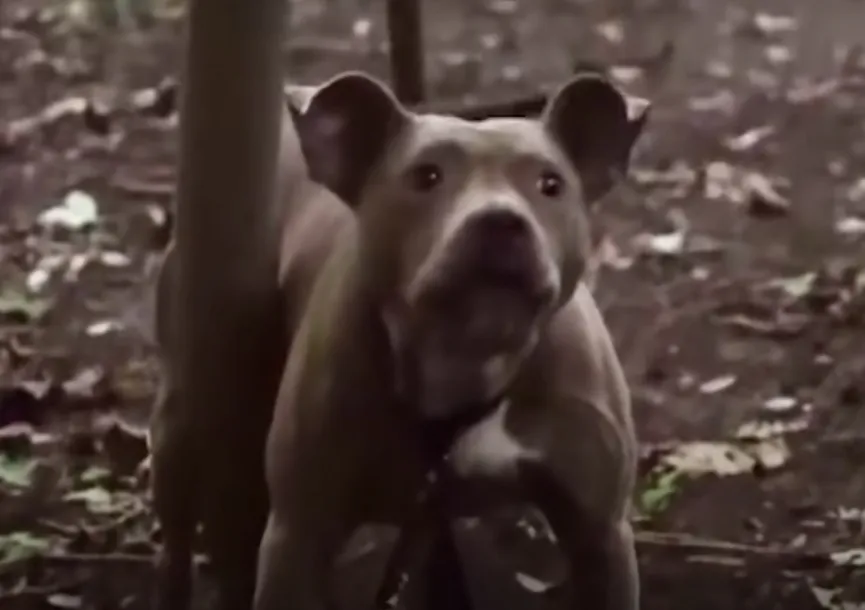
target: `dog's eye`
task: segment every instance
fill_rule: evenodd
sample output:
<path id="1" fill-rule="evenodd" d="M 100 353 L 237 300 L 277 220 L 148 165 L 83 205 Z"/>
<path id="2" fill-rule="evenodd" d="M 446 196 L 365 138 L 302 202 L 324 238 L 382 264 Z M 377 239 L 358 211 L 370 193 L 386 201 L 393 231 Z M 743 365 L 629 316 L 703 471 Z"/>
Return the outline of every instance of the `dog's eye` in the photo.
<path id="1" fill-rule="evenodd" d="M 537 186 L 539 192 L 546 197 L 554 198 L 560 195 L 564 187 L 564 180 L 560 174 L 550 170 L 543 171 L 538 179 Z"/>
<path id="2" fill-rule="evenodd" d="M 420 192 L 429 192 L 441 182 L 442 178 L 442 170 L 438 165 L 431 163 L 422 163 L 412 168 L 409 172 L 409 180 L 413 189 Z"/>

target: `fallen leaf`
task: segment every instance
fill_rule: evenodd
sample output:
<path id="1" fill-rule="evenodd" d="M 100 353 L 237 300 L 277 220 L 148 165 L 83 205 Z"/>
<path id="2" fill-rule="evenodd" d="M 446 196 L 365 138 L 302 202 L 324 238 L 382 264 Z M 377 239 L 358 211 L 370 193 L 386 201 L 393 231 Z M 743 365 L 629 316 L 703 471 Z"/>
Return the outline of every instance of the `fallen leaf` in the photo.
<path id="1" fill-rule="evenodd" d="M 52 542 L 48 539 L 39 537 L 30 532 L 21 531 L 17 531 L 4 535 L 0 535 L 0 565 L 5 564 L 13 563 L 24 560 L 43 554 L 49 550 Z"/>
<path id="2" fill-rule="evenodd" d="M 688 100 L 688 108 L 695 112 L 709 112 L 716 111 L 731 114 L 734 110 L 736 106 L 736 99 L 733 93 L 728 90 L 722 90 L 712 95 L 706 96 L 693 97 Z"/>
<path id="3" fill-rule="evenodd" d="M 155 204 L 151 204 L 146 207 L 146 214 L 155 227 L 160 228 L 166 226 L 169 221 L 169 212 L 162 206 Z"/>
<path id="4" fill-rule="evenodd" d="M 118 320 L 111 319 L 109 320 L 101 320 L 88 325 L 85 331 L 88 336 L 95 337 L 103 336 L 122 329 L 124 325 Z"/>
<path id="5" fill-rule="evenodd" d="M 662 458 L 662 462 L 681 472 L 696 475 L 711 473 L 721 475 L 733 475 L 749 472 L 753 469 L 754 461 L 748 454 L 731 444 L 718 442 L 691 442 L 681 444 L 671 453 Z"/>
<path id="6" fill-rule="evenodd" d="M 842 506 L 837 508 L 834 512 L 838 519 L 856 524 L 859 522 L 865 522 L 865 509 L 858 507 L 848 507 Z"/>
<path id="7" fill-rule="evenodd" d="M 93 259 L 91 252 L 83 252 L 81 253 L 76 253 L 68 258 L 66 268 L 63 275 L 64 282 L 73 283 L 78 281 L 81 272 Z"/>
<path id="8" fill-rule="evenodd" d="M 713 78 L 724 79 L 731 77 L 733 73 L 732 66 L 725 62 L 717 60 L 710 60 L 705 67 L 705 71 L 707 75 L 713 77 Z"/>
<path id="9" fill-rule="evenodd" d="M 849 187 L 847 191 L 846 196 L 850 201 L 855 203 L 865 201 L 865 178 L 860 178 Z"/>
<path id="10" fill-rule="evenodd" d="M 518 7 L 517 0 L 492 0 L 485 4 L 487 10 L 491 13 L 501 16 L 511 16 L 515 14 Z"/>
<path id="11" fill-rule="evenodd" d="M 645 234 L 637 235 L 632 242 L 635 248 L 640 252 L 646 254 L 664 255 L 668 256 L 679 255 L 683 253 L 685 242 L 685 236 L 684 232 L 678 231 L 661 234 Z"/>
<path id="12" fill-rule="evenodd" d="M 515 578 L 522 587 L 533 594 L 542 594 L 546 593 L 555 587 L 555 583 L 550 583 L 542 581 L 527 574 L 520 572 L 515 572 Z"/>
<path id="13" fill-rule="evenodd" d="M 837 221 L 835 227 L 837 232 L 843 235 L 857 236 L 865 234 L 865 219 L 855 216 L 847 216 Z"/>
<path id="14" fill-rule="evenodd" d="M 600 35 L 609 42 L 617 45 L 623 43 L 625 38 L 624 28 L 621 20 L 611 20 L 598 24 L 595 28 L 599 35 Z"/>
<path id="15" fill-rule="evenodd" d="M 765 126 L 753 128 L 733 138 L 728 138 L 725 142 L 726 147 L 732 151 L 737 152 L 743 152 L 751 149 L 771 135 L 775 133 L 775 126 L 767 125 Z"/>
<path id="16" fill-rule="evenodd" d="M 635 66 L 617 65 L 609 68 L 609 75 L 615 80 L 625 84 L 629 84 L 634 82 L 642 76 L 643 72 L 641 68 Z"/>
<path id="17" fill-rule="evenodd" d="M 813 102 L 828 97 L 837 91 L 840 86 L 840 82 L 836 79 L 829 79 L 821 81 L 810 81 L 802 82 L 787 91 L 785 96 L 788 102 L 792 104 L 801 104 Z"/>
<path id="18" fill-rule="evenodd" d="M 633 266 L 634 258 L 623 255 L 614 242 L 609 236 L 605 236 L 597 246 L 591 262 L 598 267 L 604 266 L 617 270 L 625 270 Z"/>
<path id="19" fill-rule="evenodd" d="M 830 558 L 835 565 L 840 566 L 865 567 L 865 548 L 853 548 L 842 551 L 835 552 L 830 554 Z"/>
<path id="20" fill-rule="evenodd" d="M 73 610 L 82 607 L 83 603 L 81 596 L 63 593 L 56 593 L 48 596 L 46 599 L 49 605 L 66 610 Z"/>
<path id="21" fill-rule="evenodd" d="M 731 387 L 736 381 L 736 376 L 732 375 L 723 375 L 702 383 L 699 387 L 699 391 L 703 394 L 709 395 L 721 392 Z"/>
<path id="22" fill-rule="evenodd" d="M 63 383 L 62 388 L 67 395 L 74 398 L 91 399 L 98 394 L 104 392 L 106 383 L 106 375 L 104 370 L 99 367 L 89 367 L 81 370 L 74 376 Z"/>
<path id="23" fill-rule="evenodd" d="M 689 165 L 685 161 L 677 160 L 664 170 L 660 170 L 648 168 L 634 168 L 631 173 L 635 181 L 640 184 L 649 186 L 672 187 L 677 187 L 684 186 L 689 187 L 695 183 L 697 179 L 697 172 Z"/>
<path id="24" fill-rule="evenodd" d="M 791 456 L 790 450 L 787 444 L 783 438 L 766 439 L 748 446 L 748 453 L 755 459 L 755 466 L 759 466 L 765 470 L 773 470 L 782 466 L 788 461 Z"/>
<path id="25" fill-rule="evenodd" d="M 772 35 L 780 33 L 795 31 L 798 27 L 797 22 L 793 17 L 782 15 L 775 15 L 763 12 L 760 12 L 754 15 L 753 24 L 760 32 L 766 35 Z"/>
<path id="26" fill-rule="evenodd" d="M 12 487 L 26 487 L 30 484 L 32 474 L 37 463 L 35 459 L 31 458 L 13 458 L 0 452 L 0 481 Z"/>
<path id="27" fill-rule="evenodd" d="M 0 318 L 5 318 L 14 322 L 25 323 L 38 322 L 51 309 L 52 301 L 48 298 L 39 297 L 17 290 L 10 286 L 0 291 Z"/>
<path id="28" fill-rule="evenodd" d="M 37 432 L 31 424 L 19 421 L 12 423 L 8 423 L 0 427 L 0 451 L 5 451 L 14 454 L 19 454 L 30 450 L 33 446 L 40 445 L 44 445 L 52 441 L 53 437 L 51 434 L 43 432 Z"/>
<path id="29" fill-rule="evenodd" d="M 793 54 L 790 48 L 784 45 L 775 44 L 767 46 L 764 50 L 766 58 L 769 62 L 776 65 L 790 62 L 793 58 Z"/>
<path id="30" fill-rule="evenodd" d="M 767 399 L 763 404 L 764 408 L 770 411 L 778 413 L 783 412 L 787 412 L 793 409 L 799 404 L 796 397 L 780 395 Z"/>
<path id="31" fill-rule="evenodd" d="M 680 444 L 669 454 L 662 458 L 662 462 L 682 472 L 694 475 L 713 474 L 724 476 L 751 473 L 755 468 L 774 469 L 786 463 L 790 455 L 789 449 L 783 439 L 775 438 L 739 445 L 723 442 L 698 441 Z"/>
<path id="32" fill-rule="evenodd" d="M 63 500 L 71 502 L 83 502 L 91 512 L 98 513 L 112 512 L 115 508 L 114 502 L 114 498 L 110 492 L 103 488 L 98 486 L 95 486 L 83 489 L 71 491 L 65 494 Z"/>
<path id="33" fill-rule="evenodd" d="M 658 473 L 650 472 L 646 486 L 639 494 L 639 511 L 644 516 L 653 516 L 658 515 L 668 509 L 673 499 L 680 490 L 680 482 L 685 473 L 679 470 L 671 470 L 667 469 Z"/>
<path id="34" fill-rule="evenodd" d="M 136 110 L 145 114 L 161 118 L 166 118 L 175 111 L 177 103 L 177 83 L 170 77 L 165 79 L 156 86 L 136 91 L 130 96 L 130 102 L 132 107 Z"/>
<path id="35" fill-rule="evenodd" d="M 110 471 L 104 467 L 96 466 L 90 466 L 79 476 L 79 480 L 84 483 L 98 483 L 103 481 L 110 477 Z"/>
<path id="36" fill-rule="evenodd" d="M 776 314 L 771 318 L 765 319 L 742 313 L 719 315 L 714 318 L 721 324 L 730 326 L 746 333 L 776 338 L 788 338 L 800 335 L 805 329 L 811 320 L 810 316 L 803 314 L 799 315 L 787 314 Z"/>
<path id="37" fill-rule="evenodd" d="M 817 277 L 816 272 L 806 272 L 800 275 L 784 278 L 777 278 L 766 283 L 766 286 L 772 288 L 780 288 L 791 297 L 798 300 L 810 293 L 814 288 Z"/>
<path id="38" fill-rule="evenodd" d="M 5 139 L 8 145 L 14 145 L 23 139 L 31 136 L 45 126 L 54 124 L 68 117 L 83 117 L 92 104 L 88 99 L 78 96 L 71 96 L 51 103 L 35 115 L 21 118 L 10 122 L 6 128 Z"/>
<path id="39" fill-rule="evenodd" d="M 372 30 L 373 24 L 372 20 L 368 18 L 361 18 L 355 20 L 352 25 L 352 32 L 353 36 L 360 39 L 364 39 L 368 38 Z"/>
<path id="40" fill-rule="evenodd" d="M 28 290 L 33 293 L 38 293 L 42 291 L 53 276 L 55 272 L 67 265 L 69 258 L 67 254 L 50 254 L 41 258 L 33 270 L 27 275 L 26 284 Z"/>
<path id="41" fill-rule="evenodd" d="M 735 433 L 736 438 L 744 440 L 765 440 L 780 437 L 787 434 L 799 432 L 806 430 L 809 425 L 809 419 L 805 417 L 782 421 L 752 421 L 742 424 Z"/>
<path id="42" fill-rule="evenodd" d="M 704 170 L 704 196 L 710 200 L 728 199 L 734 203 L 745 203 L 746 195 L 741 185 L 737 169 L 728 163 L 720 161 L 714 161 L 707 164 Z"/>
<path id="43" fill-rule="evenodd" d="M 810 588 L 818 604 L 825 610 L 865 610 L 865 603 L 859 603 L 848 601 L 841 599 L 842 589 L 830 589 L 811 585 Z"/>
<path id="44" fill-rule="evenodd" d="M 61 204 L 43 211 L 37 218 L 38 223 L 46 227 L 60 227 L 70 230 L 77 231 L 94 225 L 98 219 L 98 205 L 92 196 L 80 190 L 74 190 L 68 193 Z"/>
<path id="45" fill-rule="evenodd" d="M 780 194 L 771 180 L 762 174 L 755 172 L 749 172 L 744 179 L 743 186 L 749 197 L 749 210 L 752 216 L 768 218 L 788 214 L 790 207 L 790 201 Z"/>
<path id="46" fill-rule="evenodd" d="M 100 262 L 107 267 L 117 268 L 128 267 L 131 263 L 131 259 L 124 253 L 117 251 L 103 251 L 98 256 Z"/>

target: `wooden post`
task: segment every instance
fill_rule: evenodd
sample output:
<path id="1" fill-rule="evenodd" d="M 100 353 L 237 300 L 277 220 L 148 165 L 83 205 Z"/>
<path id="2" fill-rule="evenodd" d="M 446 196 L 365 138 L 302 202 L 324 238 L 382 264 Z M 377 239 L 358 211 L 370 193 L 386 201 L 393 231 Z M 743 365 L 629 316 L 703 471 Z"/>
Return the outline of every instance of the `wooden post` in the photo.
<path id="1" fill-rule="evenodd" d="M 257 546 L 268 508 L 261 455 L 282 359 L 273 337 L 280 323 L 277 281 L 278 222 L 273 213 L 283 97 L 282 49 L 288 0 L 189 0 L 187 38 L 180 94 L 179 163 L 174 244 L 177 261 L 177 278 L 169 375 L 179 390 L 182 413 L 170 415 L 174 424 L 193 427 L 191 457 L 198 465 L 196 499 L 203 513 L 205 548 L 214 561 L 214 573 L 221 587 L 221 608 L 248 608 L 253 593 Z M 250 513 L 238 519 L 235 496 L 242 488 Z"/>
<path id="2" fill-rule="evenodd" d="M 181 266 L 182 284 L 190 300 L 181 301 L 190 315 L 189 326 L 202 327 L 198 316 L 223 306 L 209 301 L 213 295 L 233 292 L 231 283 L 256 284 L 252 279 L 265 270 L 249 267 L 262 262 L 250 259 L 249 252 L 258 253 L 267 222 L 266 212 L 273 197 L 283 79 L 281 55 L 287 1 L 190 0 L 187 39 L 181 96 L 176 240 Z"/>
<path id="3" fill-rule="evenodd" d="M 423 32 L 420 0 L 387 0 L 387 22 L 390 50 L 391 77 L 395 94 L 405 105 L 414 105 L 425 101 L 425 72 Z"/>

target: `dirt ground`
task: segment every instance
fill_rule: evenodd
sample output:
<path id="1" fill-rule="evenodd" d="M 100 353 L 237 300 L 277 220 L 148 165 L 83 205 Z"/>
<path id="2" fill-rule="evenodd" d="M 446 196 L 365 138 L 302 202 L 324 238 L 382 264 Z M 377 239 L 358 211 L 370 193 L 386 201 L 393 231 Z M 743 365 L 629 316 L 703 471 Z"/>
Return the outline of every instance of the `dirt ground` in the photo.
<path id="1" fill-rule="evenodd" d="M 859 0 L 437 0 L 425 6 L 431 94 L 498 99 L 562 81 L 578 58 L 602 61 L 627 90 L 653 99 L 652 121 L 628 183 L 598 209 L 600 275 L 596 291 L 627 368 L 644 449 L 643 478 L 634 503 L 646 609 L 865 608 L 865 468 L 865 269 L 861 268 L 865 222 L 865 4 Z M 150 267 L 165 239 L 175 169 L 176 123 L 169 80 L 177 70 L 181 24 L 175 4 L 166 1 L 10 0 L 0 3 L 0 608 L 141 608 L 147 601 L 155 536 L 146 498 L 144 424 L 156 377 L 148 331 Z M 349 67 L 387 76 L 382 2 L 366 0 L 296 0 L 286 65 L 293 78 L 310 83 Z M 488 557 L 466 557 L 483 608 L 551 608 L 557 605 L 554 554 L 525 520 L 509 539 L 486 543 L 510 546 L 510 574 Z M 369 588 L 375 550 L 347 563 L 345 593 Z"/>

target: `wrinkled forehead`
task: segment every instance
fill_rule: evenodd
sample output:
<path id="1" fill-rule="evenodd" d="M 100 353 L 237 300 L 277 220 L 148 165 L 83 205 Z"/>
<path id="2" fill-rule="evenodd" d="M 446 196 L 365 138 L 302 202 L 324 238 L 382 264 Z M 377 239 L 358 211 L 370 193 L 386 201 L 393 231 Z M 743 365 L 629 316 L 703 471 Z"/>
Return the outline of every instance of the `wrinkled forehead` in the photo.
<path id="1" fill-rule="evenodd" d="M 414 117 L 411 128 L 401 143 L 397 157 L 406 160 L 414 159 L 427 151 L 435 150 L 462 156 L 467 160 L 492 163 L 505 162 L 510 159 L 529 158 L 558 163 L 563 162 L 563 155 L 539 121 L 524 119 L 490 119 L 483 121 L 469 121 L 450 116 L 422 115 Z"/>

